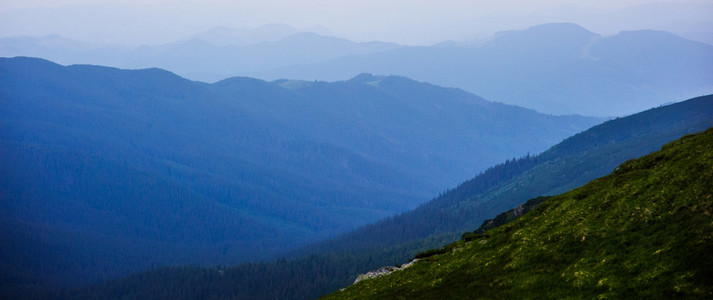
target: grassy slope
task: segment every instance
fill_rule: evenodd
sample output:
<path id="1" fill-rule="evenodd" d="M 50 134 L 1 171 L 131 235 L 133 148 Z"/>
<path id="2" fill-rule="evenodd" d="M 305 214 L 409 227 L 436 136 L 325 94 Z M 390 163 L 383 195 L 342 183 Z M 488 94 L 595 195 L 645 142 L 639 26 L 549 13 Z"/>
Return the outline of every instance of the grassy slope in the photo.
<path id="1" fill-rule="evenodd" d="M 450 251 L 420 261 L 410 268 L 378 279 L 364 281 L 326 298 L 470 298 L 559 298 L 571 296 L 587 298 L 673 297 L 700 298 L 713 297 L 713 239 L 713 141 L 713 128 L 703 133 L 685 137 L 663 147 L 661 151 L 624 163 L 612 174 L 593 181 L 582 187 L 547 200 L 532 212 L 511 223 L 487 232 L 478 238 L 449 245 Z"/>

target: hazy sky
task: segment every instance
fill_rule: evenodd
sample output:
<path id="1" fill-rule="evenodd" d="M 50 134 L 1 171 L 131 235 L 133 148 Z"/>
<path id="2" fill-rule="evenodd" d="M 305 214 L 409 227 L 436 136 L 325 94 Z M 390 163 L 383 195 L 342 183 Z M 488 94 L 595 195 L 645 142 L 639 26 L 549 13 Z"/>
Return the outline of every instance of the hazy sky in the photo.
<path id="1" fill-rule="evenodd" d="M 378 10 L 391 7 L 403 8 L 413 7 L 422 9 L 427 7 L 434 8 L 438 7 L 459 8 L 501 8 L 524 7 L 544 7 L 564 3 L 585 5 L 591 7 L 624 7 L 644 3 L 657 2 L 649 0 L 582 0 L 578 1 L 544 0 L 533 1 L 529 0 L 431 0 L 363 0 L 359 1 L 349 0 L 303 0 L 299 1 L 271 0 L 252 1 L 238 0 L 205 0 L 197 2 L 207 5 L 221 5 L 227 7 L 242 8 L 240 7 L 265 8 L 276 6 L 288 8 L 293 11 L 313 11 L 317 7 L 323 7 L 332 12 L 337 12 L 341 10 Z M 172 2 L 192 2 L 190 1 L 151 0 L 111 0 L 107 1 L 87 0 L 3 0 L 0 6 L 2 10 L 35 7 L 54 7 L 71 4 L 85 4 L 108 3 L 139 5 L 152 4 L 160 4 Z M 667 1 L 665 2 L 690 2 L 692 1 Z"/>
<path id="2" fill-rule="evenodd" d="M 296 1 L 274 0 L 246 1 L 209 0 L 200 2 L 155 0 L 144 1 L 134 0 L 0 0 L 0 36 L 27 35 L 39 36 L 55 33 L 72 38 L 121 44 L 155 44 L 168 42 L 218 26 L 236 28 L 257 26 L 268 23 L 283 23 L 299 28 L 323 26 L 336 35 L 359 41 L 382 40 L 410 44 L 428 44 L 446 40 L 466 40 L 485 37 L 500 30 L 520 29 L 546 22 L 576 22 L 598 33 L 613 34 L 619 31 L 650 28 L 673 31 L 680 34 L 705 35 L 713 15 L 713 0 L 666 1 L 667 5 L 652 5 L 657 1 L 643 0 L 593 0 L 571 1 L 553 0 L 535 1 L 513 0 L 481 0 L 477 1 L 455 0 L 310 0 Z"/>

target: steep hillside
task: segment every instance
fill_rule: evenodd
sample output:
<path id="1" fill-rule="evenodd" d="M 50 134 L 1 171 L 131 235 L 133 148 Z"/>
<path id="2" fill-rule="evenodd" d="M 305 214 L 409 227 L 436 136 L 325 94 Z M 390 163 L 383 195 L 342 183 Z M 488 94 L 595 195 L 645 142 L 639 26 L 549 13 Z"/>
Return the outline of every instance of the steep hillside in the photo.
<path id="1" fill-rule="evenodd" d="M 247 78 L 232 78 L 215 84 L 195 83 L 160 69 L 128 70 L 82 65 L 65 67 L 36 58 L 0 59 L 0 140 L 3 158 L 0 162 L 0 215 L 8 230 L 2 231 L 3 263 L 12 263 L 5 274 L 31 286 L 74 285 L 157 266 L 173 264 L 229 264 L 262 259 L 294 247 L 345 232 L 350 229 L 414 207 L 445 188 L 498 161 L 532 151 L 536 152 L 600 121 L 594 118 L 546 116 L 527 109 L 490 102 L 460 90 L 443 88 L 398 77 L 376 77 L 365 75 L 344 82 L 268 82 Z M 37 261 L 34 257 L 43 257 L 52 263 Z"/>
<path id="2" fill-rule="evenodd" d="M 318 64 L 293 66 L 248 75 L 264 79 L 287 78 L 337 80 L 351 77 L 362 72 L 378 74 L 396 74 L 445 86 L 457 87 L 480 95 L 490 100 L 532 108 L 541 112 L 557 114 L 576 114 L 603 116 L 623 116 L 673 101 L 678 101 L 713 92 L 713 71 L 709 67 L 713 62 L 713 46 L 684 39 L 666 32 L 644 30 L 619 33 L 613 36 L 602 37 L 574 23 L 542 24 L 525 30 L 501 32 L 486 40 L 465 44 L 445 44 L 426 47 L 405 47 L 367 55 L 345 57 Z"/>
<path id="3" fill-rule="evenodd" d="M 711 214 L 713 205 L 713 128 L 705 132 L 688 136 L 664 146 L 660 151 L 620 165 L 612 174 L 593 181 L 582 187 L 547 200 L 531 212 L 509 224 L 449 245 L 440 254 L 423 257 L 408 268 L 379 278 L 364 280 L 324 299 L 378 299 L 403 297 L 408 299 L 497 298 L 672 298 L 705 299 L 713 297 L 713 259 L 709 254 L 713 249 L 713 226 Z"/>
<path id="4" fill-rule="evenodd" d="M 336 290 L 353 282 L 358 274 L 386 265 L 402 264 L 420 252 L 433 248 L 437 248 L 456 240 L 465 232 L 472 231 L 488 219 L 540 195 L 552 195 L 566 191 L 607 174 L 624 161 L 650 153 L 666 143 L 687 134 L 701 131 L 713 126 L 713 96 L 706 96 L 654 109 L 631 116 L 610 121 L 569 138 L 540 155 L 506 162 L 490 168 L 481 174 L 414 210 L 364 227 L 328 241 L 308 246 L 294 254 L 292 260 L 267 263 L 247 264 L 222 268 L 203 268 L 183 267 L 158 269 L 83 289 L 72 295 L 89 298 L 122 296 L 142 298 L 171 297 L 177 295 L 200 295 L 207 298 L 229 297 L 243 299 L 265 298 L 270 299 L 311 299 Z M 197 287 L 211 286 L 210 292 Z"/>
<path id="5" fill-rule="evenodd" d="M 665 143 L 690 133 L 701 131 L 713 126 L 713 94 L 666 106 L 656 108 L 630 116 L 608 121 L 571 137 L 565 140 L 539 155 L 525 157 L 492 167 L 470 180 L 409 212 L 364 227 L 329 241 L 309 246 L 309 251 L 364 251 L 390 245 L 409 242 L 435 235 L 449 233 L 459 234 L 476 227 L 496 213 L 516 206 L 532 198 L 543 195 L 554 195 L 580 186 L 591 180 L 607 174 L 624 161 L 647 154 L 659 148 Z"/>

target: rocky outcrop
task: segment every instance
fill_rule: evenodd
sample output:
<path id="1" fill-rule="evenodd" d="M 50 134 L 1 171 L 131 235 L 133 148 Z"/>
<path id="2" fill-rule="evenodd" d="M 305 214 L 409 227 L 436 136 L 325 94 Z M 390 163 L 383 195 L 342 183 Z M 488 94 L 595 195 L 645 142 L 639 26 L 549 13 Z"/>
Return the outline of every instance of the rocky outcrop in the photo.
<path id="1" fill-rule="evenodd" d="M 466 233 L 461 237 L 465 240 L 467 236 L 471 236 L 474 234 L 483 234 L 488 230 L 502 225 L 507 223 L 517 218 L 530 211 L 549 197 L 540 197 L 528 200 L 527 202 L 507 211 L 500 214 L 495 217 L 496 218 L 485 220 L 479 228 L 474 231 L 470 233 Z"/>
<path id="2" fill-rule="evenodd" d="M 414 259 L 409 262 L 401 266 L 388 266 L 382 267 L 378 269 L 370 271 L 364 274 L 360 274 L 356 279 L 354 283 L 355 284 L 363 280 L 376 278 L 388 275 L 394 272 L 402 270 L 407 268 L 413 265 L 419 259 Z"/>

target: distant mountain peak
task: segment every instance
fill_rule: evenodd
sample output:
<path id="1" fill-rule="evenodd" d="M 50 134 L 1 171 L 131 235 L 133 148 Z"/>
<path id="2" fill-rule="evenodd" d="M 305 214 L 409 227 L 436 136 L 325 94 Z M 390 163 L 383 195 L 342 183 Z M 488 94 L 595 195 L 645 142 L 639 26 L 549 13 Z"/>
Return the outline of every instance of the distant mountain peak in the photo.
<path id="1" fill-rule="evenodd" d="M 537 25 L 521 30 L 508 30 L 496 32 L 493 37 L 496 38 L 506 36 L 513 34 L 535 34 L 539 35 L 541 34 L 564 33 L 574 34 L 589 35 L 598 36 L 598 34 L 592 32 L 578 24 L 569 22 L 556 22 L 554 23 L 548 23 Z"/>
<path id="2" fill-rule="evenodd" d="M 570 22 L 555 22 L 551 23 L 547 23 L 534 26 L 526 29 L 530 31 L 543 30 L 568 30 L 591 33 L 592 32 L 578 24 Z"/>
<path id="3" fill-rule="evenodd" d="M 369 73 L 362 73 L 357 75 L 350 80 L 348 81 L 360 82 L 364 82 L 376 80 L 376 78 L 373 74 Z"/>
<path id="4" fill-rule="evenodd" d="M 328 39 L 343 40 L 343 39 L 332 37 L 325 36 L 312 32 L 299 32 L 292 34 L 280 40 L 280 41 L 293 40 L 307 40 Z"/>
<path id="5" fill-rule="evenodd" d="M 629 39 L 633 41 L 633 42 L 637 42 L 642 39 L 654 40 L 658 40 L 659 43 L 667 42 L 671 40 L 684 41 L 688 41 L 687 39 L 666 31 L 653 30 L 649 29 L 644 29 L 642 30 L 629 30 L 621 31 L 615 36 L 624 39 Z"/>
<path id="6" fill-rule="evenodd" d="M 588 42 L 595 38 L 599 38 L 600 35 L 590 31 L 580 25 L 573 23 L 548 23 L 531 27 L 524 30 L 517 30 L 500 32 L 495 35 L 493 39 L 496 41 L 500 40 L 503 41 L 515 40 L 520 41 L 525 40 L 529 42 L 556 41 L 560 43 L 580 44 Z"/>
<path id="7" fill-rule="evenodd" d="M 384 76 L 374 75 L 370 73 L 362 73 L 358 75 L 349 80 L 348 81 L 348 82 L 365 84 L 378 85 L 379 84 L 386 79 L 390 79 L 396 76 Z"/>
<path id="8" fill-rule="evenodd" d="M 226 45 L 244 45 L 262 42 L 275 41 L 282 39 L 296 33 L 304 32 L 286 24 L 265 24 L 257 27 L 251 27 L 231 28 L 223 26 L 214 27 L 208 30 L 192 36 L 192 38 L 201 38 L 213 44 L 221 46 Z"/>
<path id="9" fill-rule="evenodd" d="M 249 77 L 239 76 L 234 76 L 217 82 L 212 85 L 218 86 L 222 86 L 222 87 L 234 85 L 255 84 L 265 84 L 269 83 L 263 80 Z"/>

